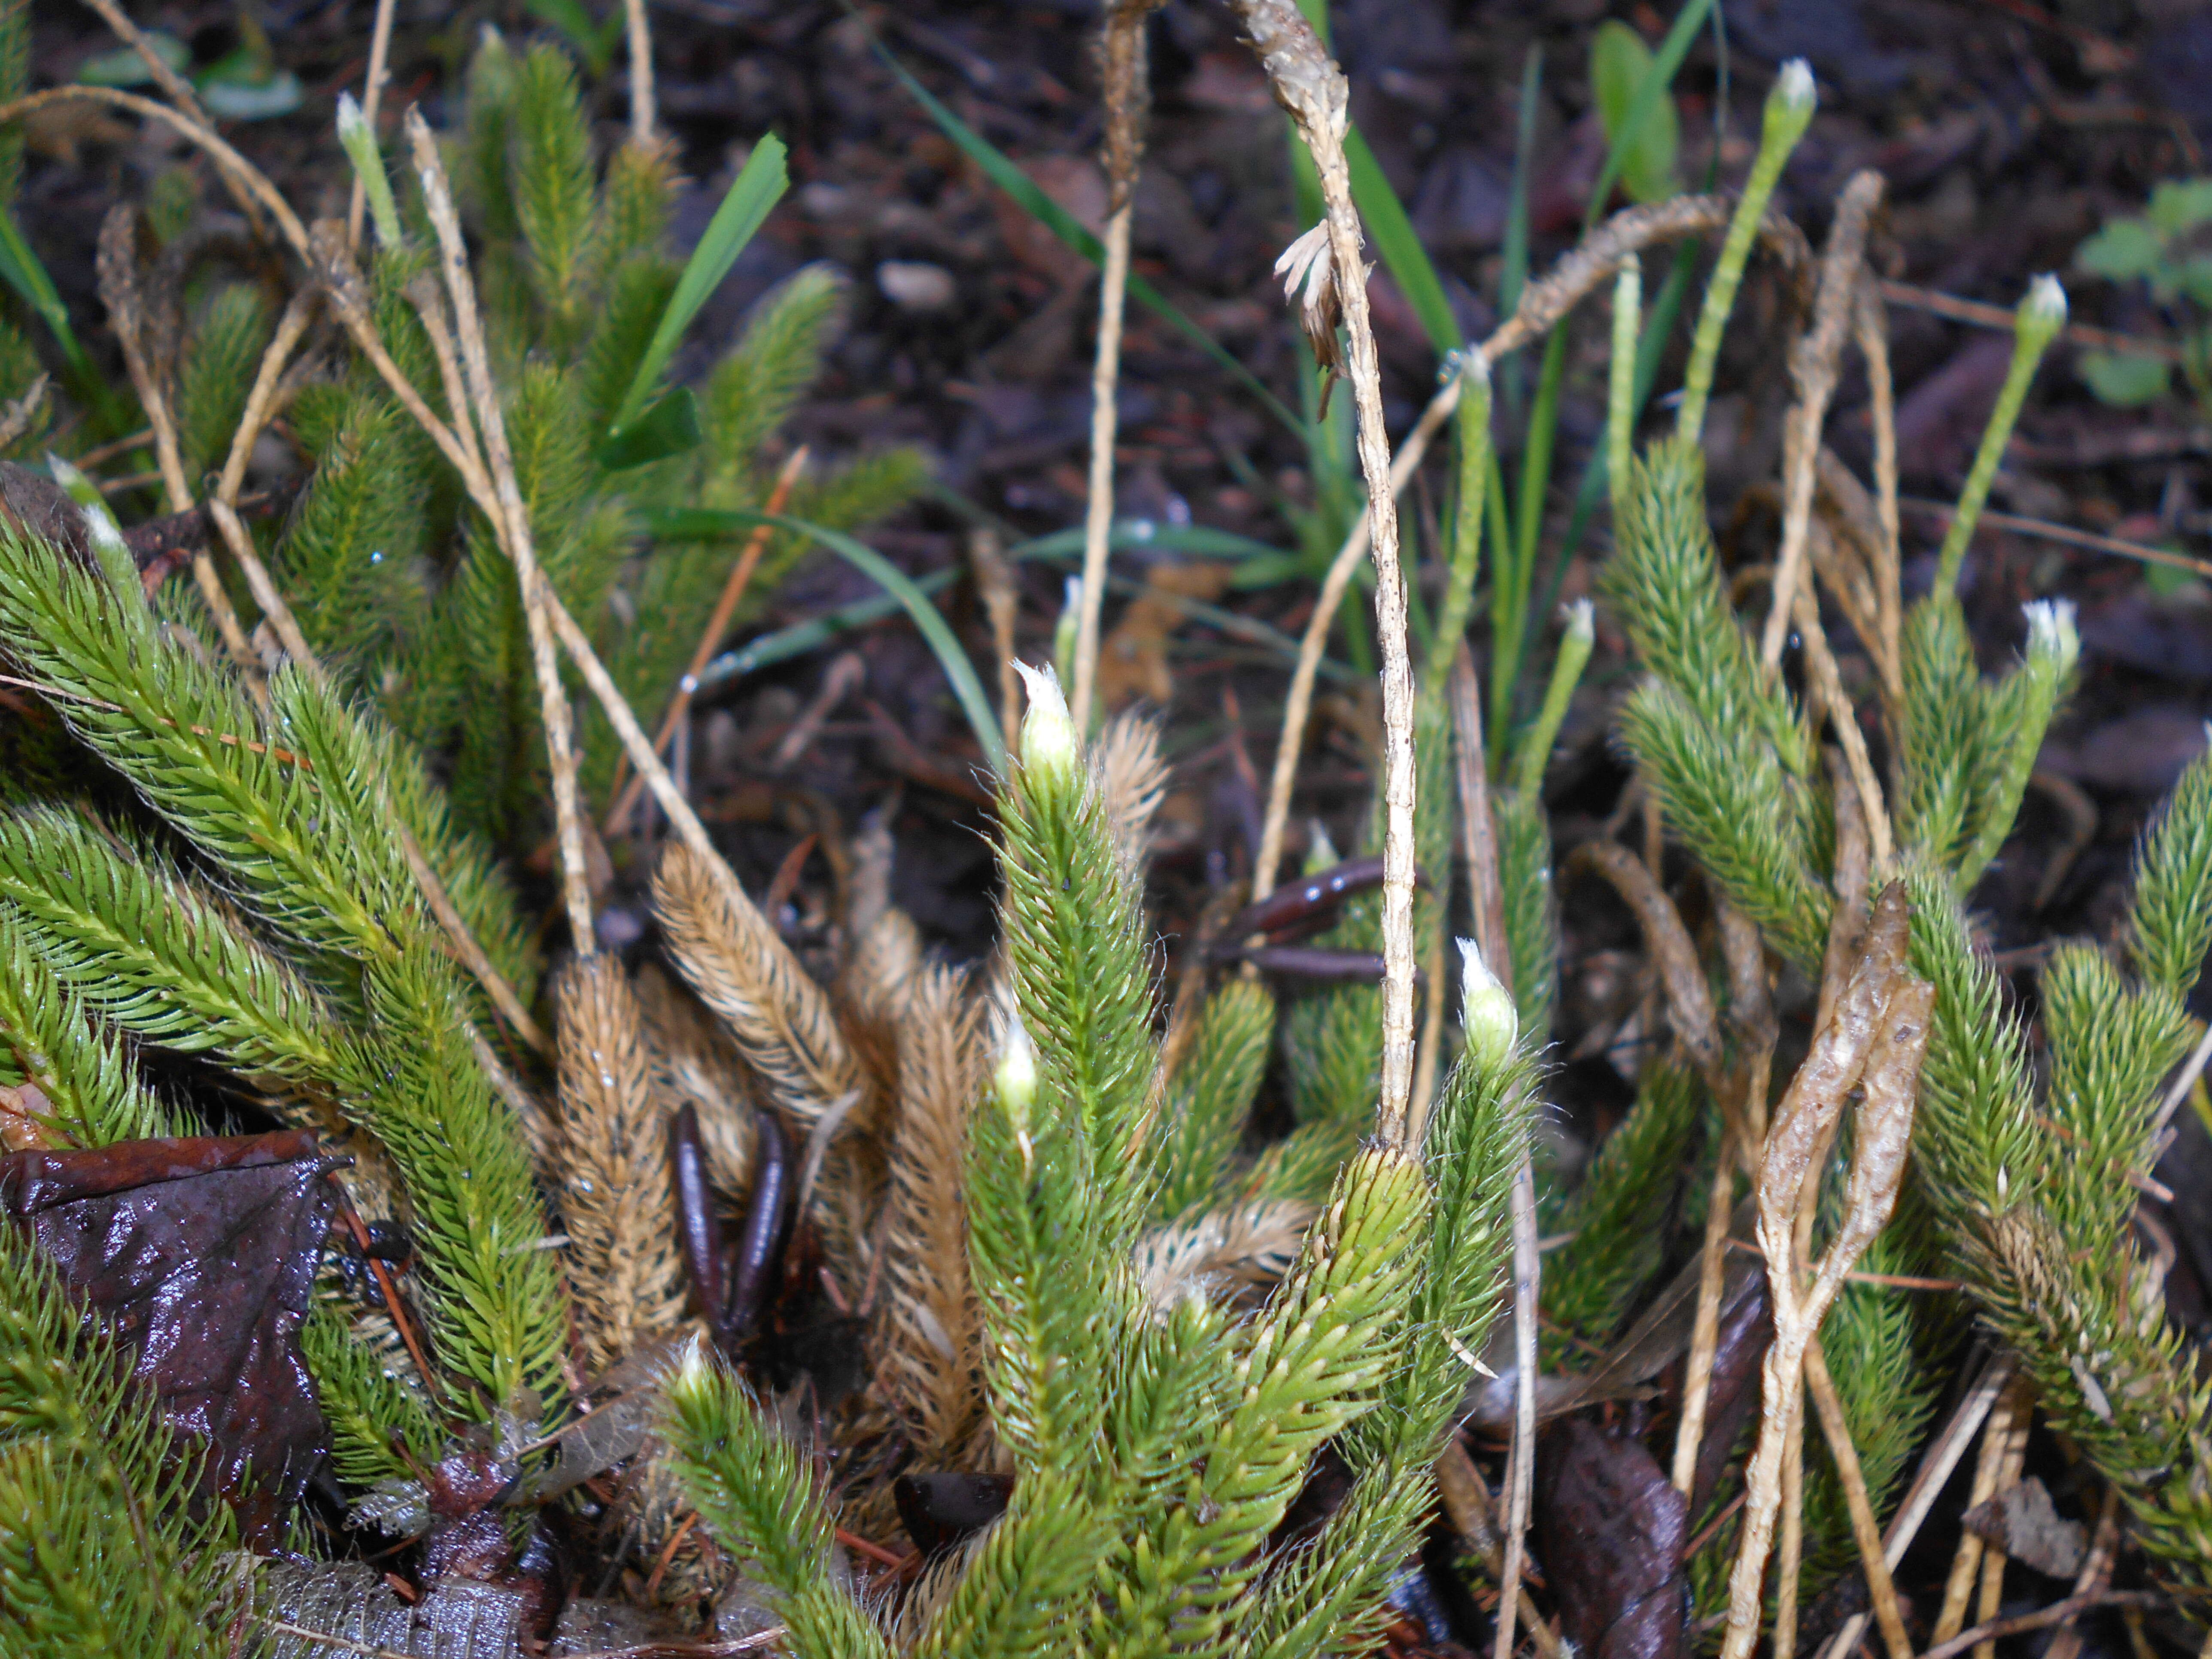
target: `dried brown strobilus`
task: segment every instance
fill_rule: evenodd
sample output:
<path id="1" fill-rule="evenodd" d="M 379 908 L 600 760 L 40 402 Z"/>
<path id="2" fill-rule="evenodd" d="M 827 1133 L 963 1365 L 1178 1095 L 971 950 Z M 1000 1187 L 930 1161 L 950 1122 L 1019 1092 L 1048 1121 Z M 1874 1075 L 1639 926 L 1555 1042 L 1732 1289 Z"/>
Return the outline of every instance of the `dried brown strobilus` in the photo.
<path id="1" fill-rule="evenodd" d="M 1783 1495 L 1783 1466 L 1788 1441 L 1801 1431 L 1803 1355 L 1848 1272 L 1888 1219 L 1901 1182 L 1934 990 L 1903 968 L 1909 908 L 1901 883 L 1890 885 L 1878 900 L 1860 961 L 1777 1113 L 1759 1165 L 1758 1237 L 1766 1259 L 1776 1334 L 1762 1370 L 1764 1413 L 1759 1442 L 1746 1477 L 1747 1498 L 1722 1659 L 1746 1659 L 1757 1640 L 1763 1613 L 1762 1581 Z M 1799 1208 L 1809 1198 L 1808 1170 L 1832 1138 L 1852 1088 L 1863 1086 L 1842 1223 L 1808 1286 L 1800 1284 L 1795 1249 Z"/>

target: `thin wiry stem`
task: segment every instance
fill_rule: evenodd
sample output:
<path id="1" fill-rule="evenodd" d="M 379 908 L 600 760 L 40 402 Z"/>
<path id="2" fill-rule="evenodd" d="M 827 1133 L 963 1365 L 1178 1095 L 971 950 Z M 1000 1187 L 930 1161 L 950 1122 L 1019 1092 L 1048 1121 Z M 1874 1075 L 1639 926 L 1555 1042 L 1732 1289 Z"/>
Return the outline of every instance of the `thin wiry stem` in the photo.
<path id="1" fill-rule="evenodd" d="M 379 0 L 374 21 L 362 106 L 362 118 L 369 134 L 374 136 L 384 82 L 387 76 L 387 63 L 396 0 Z M 346 240 L 349 249 L 358 247 L 366 206 L 365 185 L 361 176 L 356 173 L 351 189 L 347 217 Z"/>
<path id="2" fill-rule="evenodd" d="M 1512 1659 L 1528 1524 L 1533 1497 L 1536 1425 L 1535 1381 L 1538 1362 L 1536 1330 L 1540 1273 L 1533 1169 L 1526 1151 L 1514 1177 L 1510 1193 L 1514 1286 L 1514 1315 L 1516 1373 L 1514 1431 L 1508 1462 L 1508 1492 L 1500 1603 L 1492 1659 Z"/>
<path id="3" fill-rule="evenodd" d="M 1761 660 L 1771 669 L 1779 663 L 1800 584 L 1814 487 L 1821 429 L 1837 382 L 1841 354 L 1852 322 L 1868 228 L 1884 188 L 1881 175 L 1868 169 L 1854 175 L 1840 197 L 1823 258 L 1812 328 L 1796 343 L 1790 367 L 1799 396 L 1788 418 L 1785 444 L 1784 540 L 1778 562 L 1772 600 L 1762 639 Z"/>
<path id="4" fill-rule="evenodd" d="M 1326 205 L 1330 276 L 1345 327 L 1346 362 L 1357 411 L 1357 445 L 1368 490 L 1367 519 L 1376 573 L 1376 617 L 1382 662 L 1385 827 L 1382 920 L 1384 973 L 1378 1134 L 1387 1145 L 1404 1145 L 1413 1068 L 1413 960 L 1414 799 L 1413 688 L 1391 453 L 1382 402 L 1378 355 L 1370 319 L 1359 217 L 1352 196 L 1342 137 L 1348 124 L 1348 85 L 1293 0 L 1235 0 L 1234 8 L 1281 101 L 1292 114 L 1316 164 Z"/>
<path id="5" fill-rule="evenodd" d="M 1912 1644 L 1905 1626 L 1895 1587 L 1884 1556 L 1882 1541 L 1868 1488 L 1846 1418 L 1816 1335 L 1808 1341 L 1805 1357 L 1806 1377 L 1846 1501 L 1850 1522 L 1877 1620 L 1891 1659 L 1911 1659 Z"/>
<path id="6" fill-rule="evenodd" d="M 1161 0 L 1114 0 L 1108 9 L 1103 45 L 1110 210 L 1104 228 L 1100 307 L 1092 375 L 1092 408 L 1082 595 L 1075 654 L 1071 714 L 1079 732 L 1089 732 L 1114 506 L 1114 453 L 1118 421 L 1117 389 L 1136 185 L 1140 162 L 1146 64 L 1145 19 Z"/>

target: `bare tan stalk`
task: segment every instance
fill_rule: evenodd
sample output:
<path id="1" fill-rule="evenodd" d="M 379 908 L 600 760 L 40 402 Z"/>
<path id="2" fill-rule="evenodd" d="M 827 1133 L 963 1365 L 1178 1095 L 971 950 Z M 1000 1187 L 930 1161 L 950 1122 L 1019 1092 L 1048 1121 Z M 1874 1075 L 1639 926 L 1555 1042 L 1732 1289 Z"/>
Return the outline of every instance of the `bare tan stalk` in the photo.
<path id="1" fill-rule="evenodd" d="M 587 1369 L 599 1372 L 683 1320 L 685 1293 L 668 1167 L 665 1114 L 653 1091 L 639 1006 L 620 962 L 603 955 L 576 961 L 559 985 L 562 1214 L 570 1242 L 566 1255 L 574 1312 Z"/>
<path id="2" fill-rule="evenodd" d="M 387 77 L 388 55 L 396 0 L 378 0 L 372 31 L 368 62 L 365 76 L 362 107 L 364 125 L 372 136 L 376 132 L 383 86 Z M 346 240 L 349 249 L 358 248 L 366 207 L 365 186 L 357 175 L 351 186 L 346 224 Z"/>
<path id="3" fill-rule="evenodd" d="M 151 99 L 112 88 L 73 84 L 52 88 L 0 104 L 0 127 L 55 105 L 73 102 L 100 103 L 164 123 L 209 154 L 235 191 L 241 191 L 256 204 L 267 208 L 287 241 L 304 260 L 309 254 L 308 234 L 289 206 L 264 176 L 204 123 Z"/>
<path id="4" fill-rule="evenodd" d="M 1537 1421 L 1535 1387 L 1538 1365 L 1537 1332 L 1540 1269 L 1533 1169 L 1526 1152 L 1513 1178 L 1510 1194 L 1514 1285 L 1514 1322 L 1516 1360 L 1514 1429 L 1507 1466 L 1507 1512 L 1500 1584 L 1502 1595 L 1492 1659 L 1512 1659 L 1524 1561 L 1525 1540 L 1532 1503 Z"/>
<path id="5" fill-rule="evenodd" d="M 998 663 L 1000 726 L 1011 746 L 1017 739 L 1022 703 L 1019 673 L 1014 665 L 1020 594 L 1010 563 L 1005 559 L 996 532 L 986 526 L 972 531 L 967 545 L 977 586 L 993 634 L 994 656 Z"/>
<path id="6" fill-rule="evenodd" d="M 1803 1413 L 1802 1373 L 1790 1403 L 1782 1471 L 1779 1537 L 1775 1551 L 1775 1613 L 1770 1637 L 1770 1649 L 1774 1655 L 1796 1653 L 1803 1538 Z"/>
<path id="7" fill-rule="evenodd" d="M 654 752 L 665 755 L 690 710 L 700 676 L 728 630 L 732 618 L 748 588 L 773 531 L 770 525 L 756 525 L 726 580 L 654 738 Z M 602 833 L 611 835 L 627 820 L 644 786 L 641 778 L 630 775 L 627 754 L 619 758 L 613 781 L 617 798 L 603 820 Z M 788 502 L 789 493 L 807 461 L 809 448 L 802 444 L 787 459 L 773 483 L 763 508 L 767 514 L 780 514 Z"/>
<path id="8" fill-rule="evenodd" d="M 2069 1599 L 2078 1599 L 2100 1591 L 2108 1587 L 2118 1542 L 2118 1494 L 2117 1487 L 2107 1484 L 2100 1504 L 2099 1518 Z M 2079 1659 L 2083 1640 L 2075 1621 L 2069 1619 L 2062 1625 L 2044 1659 Z M 2130 1631 L 2136 1654 L 2146 1654 L 2147 1645 Z"/>
<path id="9" fill-rule="evenodd" d="M 718 1016 L 774 1099 L 802 1130 L 811 1127 L 836 1103 L 861 1085 L 860 1072 L 836 1024 L 827 997 L 741 890 L 720 859 L 679 842 L 666 850 L 653 878 L 654 906 L 666 934 L 669 949 L 700 999 Z"/>
<path id="10" fill-rule="evenodd" d="M 1790 370 L 1798 397 L 1784 422 L 1784 535 L 1778 560 L 1772 599 L 1761 643 L 1761 660 L 1771 669 L 1778 665 L 1793 614 L 1795 596 L 1799 586 L 1822 425 L 1837 382 L 1841 354 L 1852 319 L 1869 225 L 1885 185 L 1880 173 L 1865 169 L 1853 176 L 1839 198 L 1822 260 L 1811 326 L 1792 348 Z"/>
<path id="11" fill-rule="evenodd" d="M 1092 410 L 1082 588 L 1070 708 L 1078 732 L 1088 732 L 1097 672 L 1100 623 L 1109 557 L 1118 410 L 1116 398 L 1136 184 L 1140 168 L 1146 94 L 1146 18 L 1163 0 L 1109 0 L 1102 36 L 1101 63 L 1106 123 L 1105 153 L 1109 192 L 1092 383 Z"/>
<path id="12" fill-rule="evenodd" d="M 422 325 L 440 373 L 440 383 L 455 441 L 468 452 L 488 497 L 490 494 L 489 474 L 483 469 L 483 457 L 471 415 L 471 402 L 448 320 L 438 278 L 426 271 L 411 279 L 404 291 Z M 491 518 L 495 536 L 498 535 L 498 520 Z"/>
<path id="13" fill-rule="evenodd" d="M 1678 197 L 1667 202 L 1624 210 L 1590 234 L 1541 280 L 1526 288 L 1513 315 L 1476 349 L 1492 361 L 1542 336 L 1583 297 L 1613 274 L 1623 259 L 1653 243 L 1724 228 L 1734 209 L 1732 196 Z M 1305 633 L 1285 701 L 1283 727 L 1274 761 L 1253 885 L 1255 899 L 1273 890 L 1279 869 L 1296 772 L 1320 662 L 1345 593 L 1370 546 L 1370 519 L 1363 515 L 1331 562 Z M 1394 495 L 1405 489 L 1434 439 L 1457 407 L 1464 376 L 1452 374 L 1426 404 L 1392 465 L 1389 484 Z M 1811 255 L 1800 232 L 1778 211 L 1770 208 L 1759 228 L 1759 237 L 1794 274 L 1809 270 Z"/>
<path id="14" fill-rule="evenodd" d="M 983 1424 L 980 1323 L 968 1275 L 963 1181 L 969 1113 L 981 1090 L 989 1056 L 981 1032 L 982 1000 L 969 994 L 964 974 L 932 966 L 915 980 L 899 1062 L 898 1109 L 890 1152 L 890 1227 L 884 1241 L 890 1291 L 880 1310 L 885 1368 L 921 1467 L 956 1466 Z"/>
<path id="15" fill-rule="evenodd" d="M 1863 823 L 1867 826 L 1874 870 L 1887 872 L 1893 858 L 1892 832 L 1880 785 L 1866 744 L 1820 620 L 1817 599 L 1808 584 L 1796 588 L 1796 622 L 1808 669 L 1846 762 Z"/>
<path id="16" fill-rule="evenodd" d="M 574 949 L 587 957 L 597 950 L 569 704 L 560 678 L 559 657 L 544 609 L 550 585 L 541 580 L 526 507 L 522 501 L 477 307 L 462 231 L 434 139 L 418 110 L 410 110 L 405 123 L 406 136 L 422 183 L 426 207 L 436 234 L 473 411 L 505 529 L 501 541 L 516 573 L 526 618 L 548 750 L 561 850 L 565 902 Z"/>
<path id="17" fill-rule="evenodd" d="M 1577 848 L 1571 860 L 1601 874 L 1636 914 L 1664 991 L 1676 1038 L 1719 1099 L 1725 1099 L 1729 1092 L 1722 1068 L 1722 1049 L 1717 1022 L 1706 976 L 1677 909 L 1641 860 L 1617 843 L 1594 841 Z"/>
<path id="18" fill-rule="evenodd" d="M 1874 573 L 1875 591 L 1882 606 L 1881 634 L 1884 654 L 1892 661 L 1899 660 L 1901 607 L 1899 580 L 1900 532 L 1894 390 L 1889 357 L 1887 315 L 1870 272 L 1863 278 L 1855 305 L 1855 334 L 1869 377 L 1874 433 L 1877 507 L 1881 532 Z"/>
<path id="19" fill-rule="evenodd" d="M 1421 1146 L 1425 1135 L 1443 1048 L 1445 994 L 1446 941 L 1440 926 L 1425 958 L 1425 989 L 1423 995 L 1423 1017 L 1411 1094 L 1407 1136 L 1409 1145 Z"/>
<path id="20" fill-rule="evenodd" d="M 125 203 L 112 209 L 103 222 L 98 241 L 97 266 L 100 292 L 134 387 L 148 416 L 169 512 L 180 514 L 193 506 L 193 494 L 184 473 L 178 435 L 166 381 L 169 365 L 155 361 L 147 342 L 148 317 L 139 283 L 136 252 L 137 210 Z M 192 550 L 194 579 L 240 674 L 256 701 L 265 704 L 266 696 L 257 658 L 216 570 L 212 556 L 203 544 Z"/>
<path id="21" fill-rule="evenodd" d="M 1844 1495 L 1874 1611 L 1891 1659 L 1911 1659 L 1913 1650 L 1886 1558 L 1881 1532 L 1846 1419 L 1816 1334 L 1808 1341 L 1805 1358 L 1806 1377 Z"/>
<path id="22" fill-rule="evenodd" d="M 1448 1517 L 1467 1546 L 1478 1555 L 1494 1580 L 1503 1581 L 1503 1557 L 1498 1528 L 1486 1486 L 1456 1436 L 1449 1437 L 1434 1468 L 1440 1498 Z M 1562 1650 L 1557 1634 L 1544 1620 L 1524 1587 L 1518 1596 L 1520 1616 L 1543 1659 L 1559 1659 Z"/>
<path id="23" fill-rule="evenodd" d="M 1470 651 L 1463 640 L 1458 643 L 1449 684 L 1455 730 L 1455 758 L 1462 844 L 1468 871 L 1476 942 L 1486 965 L 1511 995 L 1516 992 L 1511 957 L 1506 937 L 1503 896 L 1486 766 L 1486 749 L 1480 686 Z"/>
<path id="24" fill-rule="evenodd" d="M 1991 1496 L 2000 1498 L 2020 1484 L 2033 1413 L 2023 1397 L 2010 1415 Z M 2008 1557 L 2000 1547 L 1985 1540 L 1980 1570 L 1978 1625 L 1988 1626 L 1996 1619 L 2002 1605 L 2003 1580 Z M 1995 1659 L 1994 1638 L 1978 1644 L 1973 1650 L 1975 1659 Z"/>
<path id="25" fill-rule="evenodd" d="M 651 36 L 646 0 L 624 0 L 630 97 L 631 143 L 649 150 L 657 146 L 655 83 Z"/>
<path id="26" fill-rule="evenodd" d="M 1293 0 L 1232 0 L 1232 6 L 1282 105 L 1289 111 L 1314 159 L 1326 204 L 1329 270 L 1316 270 L 1305 286 L 1310 334 L 1316 308 L 1330 317 L 1340 311 L 1346 333 L 1346 358 L 1357 412 L 1357 445 L 1368 489 L 1367 515 L 1376 577 L 1376 613 L 1382 665 L 1385 826 L 1382 924 L 1384 963 L 1378 1134 L 1386 1144 L 1403 1146 L 1410 1097 L 1414 1044 L 1413 930 L 1414 771 L 1413 682 L 1390 448 L 1382 404 L 1378 356 L 1369 316 L 1361 230 L 1342 143 L 1348 120 L 1348 85 Z"/>
<path id="27" fill-rule="evenodd" d="M 1725 1249 L 1732 1210 L 1737 1153 L 1733 1138 L 1723 1135 L 1709 1192 L 1701 1254 L 1698 1297 L 1683 1382 L 1683 1396 L 1669 1482 L 1686 1499 L 1692 1496 L 1698 1461 L 1703 1443 L 1717 1345 L 1720 1304 L 1725 1267 Z"/>
<path id="28" fill-rule="evenodd" d="M 1847 538 L 1856 544 L 1861 558 L 1856 568 L 1847 560 L 1838 560 L 1838 574 L 1847 578 L 1834 587 L 1877 671 L 1887 706 L 1901 708 L 1903 689 L 1898 653 L 1897 531 L 1893 453 L 1888 458 L 1888 503 L 1869 496 L 1864 486 L 1832 451 L 1823 446 L 1817 461 L 1817 499 L 1838 514 Z M 1888 448 L 1894 450 L 1893 433 Z"/>
<path id="29" fill-rule="evenodd" d="M 1787 1438 L 1800 1421 L 1802 1357 L 1848 1271 L 1887 1220 L 1901 1182 L 1933 990 L 1904 969 L 1908 906 L 1901 884 L 1893 884 L 1883 893 L 1858 966 L 1791 1084 L 1768 1135 L 1759 1170 L 1758 1235 L 1767 1261 L 1776 1334 L 1762 1366 L 1764 1410 L 1759 1442 L 1748 1470 L 1739 1553 L 1732 1577 L 1723 1659 L 1745 1659 L 1758 1639 L 1765 1564 L 1783 1497 L 1781 1478 Z M 1807 1170 L 1842 1115 L 1853 1086 L 1863 1086 L 1863 1097 L 1842 1223 L 1808 1286 L 1800 1285 L 1796 1267 L 1796 1223 Z"/>

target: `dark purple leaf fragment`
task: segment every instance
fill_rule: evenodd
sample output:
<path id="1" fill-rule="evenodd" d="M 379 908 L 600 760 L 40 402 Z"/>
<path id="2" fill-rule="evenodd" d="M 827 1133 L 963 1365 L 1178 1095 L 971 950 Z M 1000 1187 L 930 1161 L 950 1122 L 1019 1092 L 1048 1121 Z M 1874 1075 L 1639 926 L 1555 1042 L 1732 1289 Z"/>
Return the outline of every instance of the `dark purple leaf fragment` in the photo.
<path id="1" fill-rule="evenodd" d="M 328 1430 L 297 1340 L 337 1194 L 325 1176 L 343 1161 L 319 1153 L 311 1133 L 288 1131 L 255 1136 L 136 1140 L 86 1152 L 23 1151 L 0 1157 L 0 1211 L 27 1224 L 69 1287 L 134 1356 L 133 1374 L 155 1394 L 169 1428 L 212 1448 L 204 1481 L 237 1510 L 248 1544 L 270 1546 L 329 1443 Z"/>
<path id="2" fill-rule="evenodd" d="M 1682 1570 L 1687 1506 L 1640 1439 L 1609 1435 L 1589 1420 L 1566 1418 L 1546 1433 L 1539 1449 L 1534 1520 L 1548 1582 L 1559 1603 L 1561 1638 L 1589 1659 L 1678 1659 L 1683 1650 L 1686 1580 Z"/>

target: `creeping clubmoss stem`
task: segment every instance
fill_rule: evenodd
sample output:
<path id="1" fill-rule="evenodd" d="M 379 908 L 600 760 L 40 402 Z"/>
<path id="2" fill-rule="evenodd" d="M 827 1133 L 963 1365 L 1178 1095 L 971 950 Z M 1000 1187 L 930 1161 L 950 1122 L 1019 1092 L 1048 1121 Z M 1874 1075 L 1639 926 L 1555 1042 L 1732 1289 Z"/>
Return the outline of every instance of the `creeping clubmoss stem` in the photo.
<path id="1" fill-rule="evenodd" d="M 349 92 L 340 94 L 337 120 L 337 134 L 361 183 L 377 229 L 380 244 L 386 249 L 396 248 L 402 240 L 401 224 L 374 132 Z"/>
<path id="2" fill-rule="evenodd" d="M 1568 625 L 1559 644 L 1553 673 L 1538 716 L 1523 735 L 1516 753 L 1512 777 L 1515 787 L 1533 802 L 1540 790 L 1547 767 L 1571 697 L 1592 653 L 1595 635 L 1592 601 L 1583 598 L 1568 607 Z"/>
<path id="3" fill-rule="evenodd" d="M 2068 307 L 2065 293 L 2055 276 L 2047 274 L 2036 277 L 2015 311 L 2015 345 L 2008 375 L 1987 426 L 1941 551 L 1935 592 L 1942 593 L 1954 590 L 1966 549 L 1996 470 L 2017 420 L 2027 388 L 2046 349 L 2065 323 Z"/>
<path id="4" fill-rule="evenodd" d="M 1679 434 L 1695 443 L 1700 434 L 1720 343 L 1733 307 L 1757 228 L 1784 166 L 1808 125 L 1817 101 L 1809 67 L 1802 58 L 1786 62 L 1765 105 L 1760 143 L 1705 297 L 1686 377 L 1678 425 Z"/>

